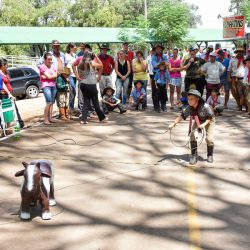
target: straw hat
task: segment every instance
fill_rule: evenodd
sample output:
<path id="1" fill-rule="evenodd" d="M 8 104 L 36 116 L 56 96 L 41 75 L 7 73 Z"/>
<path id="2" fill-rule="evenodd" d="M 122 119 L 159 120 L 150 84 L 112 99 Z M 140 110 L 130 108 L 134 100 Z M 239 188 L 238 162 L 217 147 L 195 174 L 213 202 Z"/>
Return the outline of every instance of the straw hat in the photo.
<path id="1" fill-rule="evenodd" d="M 62 74 L 69 75 L 71 74 L 71 72 L 70 68 L 66 67 L 65 67 L 62 73 Z"/>

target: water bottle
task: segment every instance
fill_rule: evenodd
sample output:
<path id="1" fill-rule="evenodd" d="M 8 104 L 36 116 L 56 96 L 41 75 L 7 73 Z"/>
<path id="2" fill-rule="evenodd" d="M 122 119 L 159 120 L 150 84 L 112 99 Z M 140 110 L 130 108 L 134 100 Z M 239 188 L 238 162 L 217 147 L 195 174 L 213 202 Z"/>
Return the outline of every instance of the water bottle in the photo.
<path id="1" fill-rule="evenodd" d="M 16 124 L 14 128 L 15 136 L 15 140 L 19 140 L 20 138 L 20 129 L 21 131 L 19 122 L 16 122 Z"/>

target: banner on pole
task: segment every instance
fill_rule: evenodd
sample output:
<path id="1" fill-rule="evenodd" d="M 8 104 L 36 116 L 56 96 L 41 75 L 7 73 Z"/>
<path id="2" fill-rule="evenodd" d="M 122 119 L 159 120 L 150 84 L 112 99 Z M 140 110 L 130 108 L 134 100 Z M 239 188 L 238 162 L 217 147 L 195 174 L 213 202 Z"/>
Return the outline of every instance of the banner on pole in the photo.
<path id="1" fill-rule="evenodd" d="M 245 38 L 245 17 L 243 16 L 233 16 L 231 17 L 227 17 L 223 18 L 223 38 L 226 39 L 236 39 Z"/>

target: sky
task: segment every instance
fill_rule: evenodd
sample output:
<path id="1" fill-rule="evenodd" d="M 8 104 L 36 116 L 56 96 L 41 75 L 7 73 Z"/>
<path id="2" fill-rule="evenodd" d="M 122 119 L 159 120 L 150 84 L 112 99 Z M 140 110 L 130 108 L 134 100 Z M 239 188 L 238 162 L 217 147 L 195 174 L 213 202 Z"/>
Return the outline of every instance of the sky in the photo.
<path id="1" fill-rule="evenodd" d="M 228 9 L 230 5 L 230 0 L 185 0 L 187 3 L 192 4 L 199 6 L 198 13 L 201 15 L 202 25 L 197 25 L 197 28 L 223 28 L 223 26 L 222 19 L 218 19 L 217 17 L 219 14 L 224 17 L 229 15 Z"/>

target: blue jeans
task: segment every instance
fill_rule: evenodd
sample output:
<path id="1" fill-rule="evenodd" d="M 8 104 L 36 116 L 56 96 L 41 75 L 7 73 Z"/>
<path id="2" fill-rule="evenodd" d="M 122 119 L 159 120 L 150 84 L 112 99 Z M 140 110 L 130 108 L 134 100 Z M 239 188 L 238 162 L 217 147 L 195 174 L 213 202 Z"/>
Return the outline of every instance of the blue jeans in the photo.
<path id="1" fill-rule="evenodd" d="M 56 87 L 52 87 L 48 86 L 46 88 L 45 86 L 42 90 L 47 104 L 52 103 L 56 102 L 55 101 L 55 99 L 57 91 Z"/>
<path id="2" fill-rule="evenodd" d="M 70 80 L 69 89 L 69 108 L 72 110 L 74 110 L 74 106 L 76 94 L 76 77 L 69 76 L 69 82 Z"/>
<path id="3" fill-rule="evenodd" d="M 148 80 L 142 80 L 143 84 L 142 88 L 145 90 L 146 94 L 145 100 L 145 104 L 147 107 L 147 88 Z"/>
<path id="4" fill-rule="evenodd" d="M 124 105 L 126 104 L 127 94 L 129 83 L 129 78 L 127 78 L 124 80 L 123 80 L 119 78 L 117 78 L 116 81 L 116 97 L 119 98 L 120 98 L 121 92 L 122 94 L 122 104 Z"/>

